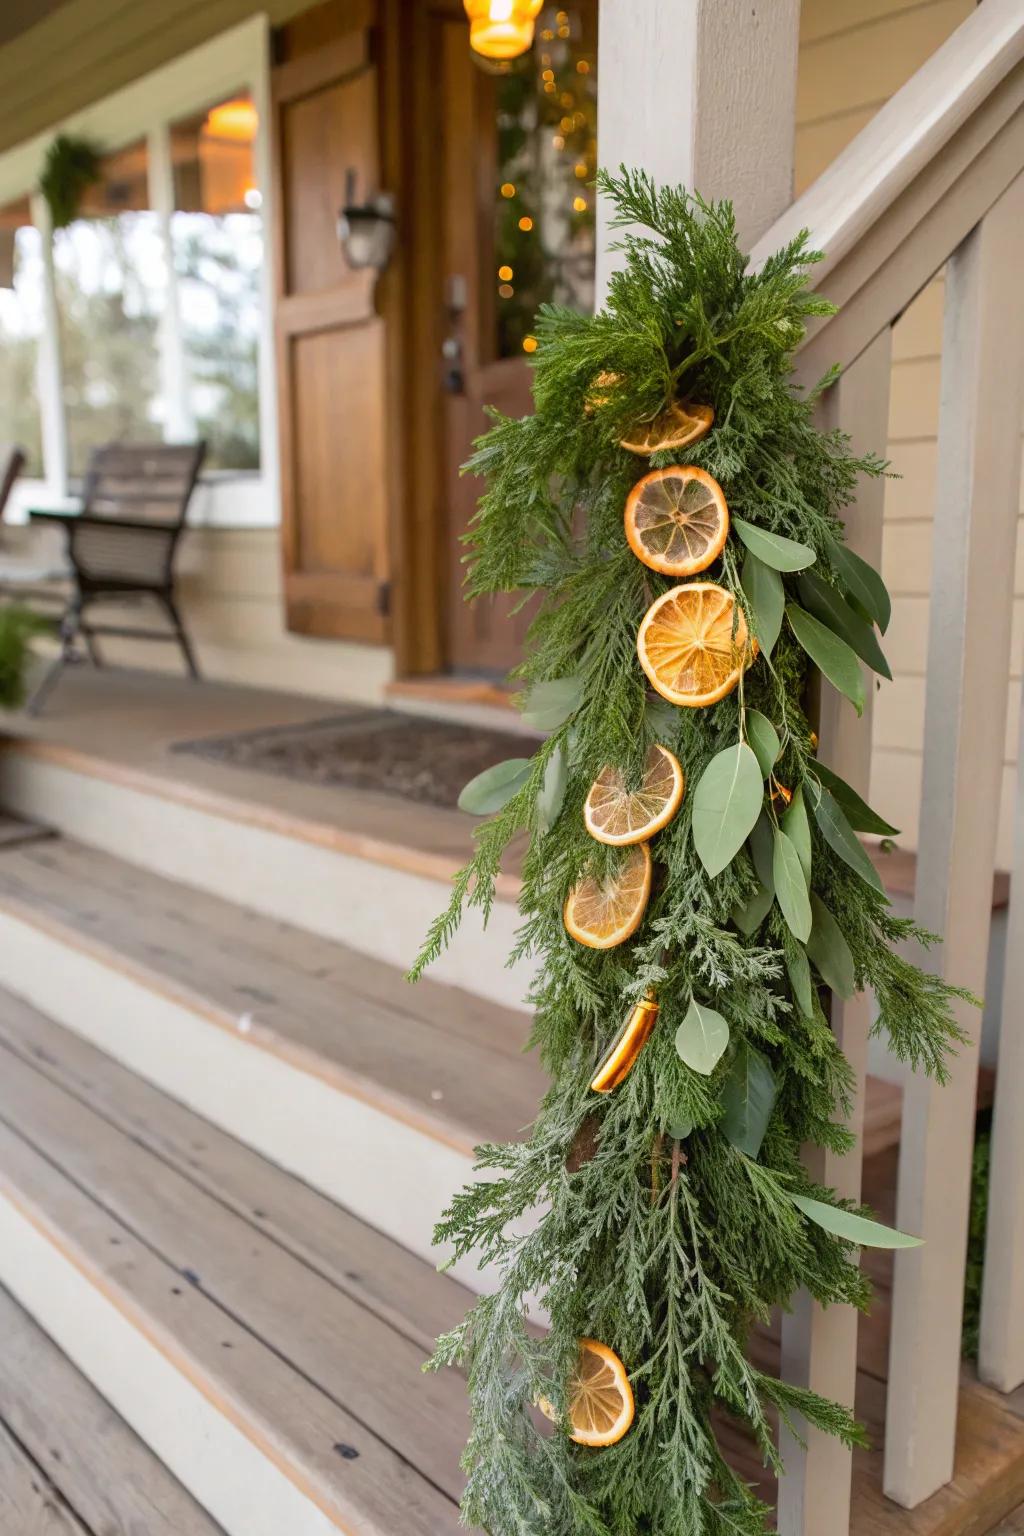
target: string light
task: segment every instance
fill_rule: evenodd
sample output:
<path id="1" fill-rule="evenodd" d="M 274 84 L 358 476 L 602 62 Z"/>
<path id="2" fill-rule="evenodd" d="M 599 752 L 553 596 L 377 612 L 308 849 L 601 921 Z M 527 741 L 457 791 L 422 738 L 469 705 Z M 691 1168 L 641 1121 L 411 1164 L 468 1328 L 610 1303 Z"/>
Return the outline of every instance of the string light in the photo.
<path id="1" fill-rule="evenodd" d="M 586 212 L 588 205 L 586 198 L 581 196 L 577 196 L 573 201 L 573 208 L 575 212 L 579 213 Z"/>
<path id="2" fill-rule="evenodd" d="M 500 191 L 502 198 L 510 199 L 515 196 L 516 190 L 514 183 L 506 182 L 501 185 Z"/>
<path id="3" fill-rule="evenodd" d="M 501 265 L 498 270 L 498 276 L 503 282 L 508 283 L 514 275 L 513 270 L 509 265 Z"/>
<path id="4" fill-rule="evenodd" d="M 514 290 L 512 286 L 507 283 L 503 283 L 499 287 L 498 291 L 500 296 L 505 299 L 511 298 L 514 294 Z"/>
<path id="5" fill-rule="evenodd" d="M 530 232 L 533 228 L 533 219 L 528 216 L 524 216 L 519 219 L 518 224 L 519 229 L 524 232 Z"/>
<path id="6" fill-rule="evenodd" d="M 575 176 L 579 179 L 585 179 L 588 174 L 588 165 L 584 162 L 579 162 L 575 165 L 574 170 Z"/>
<path id="7" fill-rule="evenodd" d="M 531 354 L 535 352 L 538 348 L 538 339 L 530 334 L 523 338 L 522 345 L 524 352 Z"/>

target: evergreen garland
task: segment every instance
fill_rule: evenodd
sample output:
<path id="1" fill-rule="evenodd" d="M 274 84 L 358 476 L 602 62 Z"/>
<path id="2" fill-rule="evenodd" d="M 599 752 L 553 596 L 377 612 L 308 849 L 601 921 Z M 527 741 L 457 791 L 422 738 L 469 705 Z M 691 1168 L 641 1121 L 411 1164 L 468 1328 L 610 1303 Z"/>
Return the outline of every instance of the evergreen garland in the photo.
<path id="1" fill-rule="evenodd" d="M 624 171 L 599 183 L 616 208 L 624 260 L 596 317 L 548 305 L 538 317 L 533 416 L 494 421 L 467 468 L 487 481 L 470 539 L 468 594 L 541 594 L 521 672 L 527 718 L 550 732 L 533 758 L 501 765 L 468 789 L 467 806 L 497 812 L 477 830 L 476 848 L 412 973 L 417 976 L 452 938 L 466 903 L 489 912 L 503 851 L 517 833 L 529 831 L 520 905 L 524 920 L 513 958 L 536 956 L 533 1041 L 552 1080 L 528 1141 L 479 1148 L 481 1180 L 456 1195 L 436 1239 L 495 1268 L 501 1281 L 437 1347 L 434 1364 L 466 1367 L 472 1408 L 463 1520 L 497 1536 L 764 1536 L 770 1512 L 728 1465 L 714 1431 L 720 1413 L 748 1425 L 768 1466 L 779 1469 L 773 1420 L 795 1415 L 850 1444 L 862 1433 L 846 1409 L 758 1370 L 745 1351 L 750 1329 L 803 1286 L 821 1303 L 868 1304 L 853 1239 L 900 1242 L 809 1181 L 799 1150 L 805 1142 L 843 1153 L 852 1076 L 829 1025 L 824 986 L 875 993 L 878 1031 L 904 1061 L 941 1079 L 959 1033 L 949 1009 L 955 990 L 894 952 L 896 942 L 930 937 L 892 913 L 853 832 L 892 830 L 818 763 L 805 707 L 815 670 L 794 629 L 856 701 L 860 675 L 848 646 L 877 649 L 872 617 L 884 628 L 888 601 L 878 577 L 842 547 L 841 510 L 884 464 L 814 426 L 816 392 L 791 387 L 792 356 L 809 317 L 829 311 L 808 289 L 807 268 L 817 259 L 801 236 L 752 275 L 738 246 L 732 210 Z M 734 522 L 721 558 L 703 575 L 730 591 L 762 646 L 732 693 L 708 709 L 674 708 L 649 690 L 636 650 L 638 626 L 653 600 L 674 584 L 639 562 L 622 535 L 625 498 L 648 466 L 619 441 L 680 398 L 714 407 L 714 429 L 693 447 L 654 455 L 651 467 L 692 462 L 721 483 Z M 643 922 L 630 940 L 605 952 L 575 942 L 562 923 L 565 897 L 584 875 L 614 872 L 627 850 L 604 846 L 588 835 L 581 811 L 590 786 L 607 763 L 638 784 L 651 743 L 665 744 L 680 758 L 688 781 L 679 813 L 651 844 L 655 882 Z M 721 871 L 711 876 L 694 847 L 695 792 L 714 757 L 747 741 L 762 759 L 757 824 Z M 584 1337 L 604 1341 L 624 1362 L 636 1397 L 635 1421 L 617 1444 L 590 1450 L 571 1441 L 566 1394 Z M 809 852 L 813 930 L 805 945 L 791 931 L 764 847 L 776 845 L 788 794 L 800 813 L 790 841 Z M 609 1094 L 590 1091 L 596 1064 L 648 988 L 660 1003 L 660 1018 L 625 1081 Z M 674 1037 L 694 1003 L 726 1020 L 729 1046 L 710 1070 L 686 1065 Z M 817 590 L 790 568 L 781 538 L 813 550 Z M 526 1321 L 528 1300 L 543 1305 L 551 1324 L 543 1334 Z M 542 1399 L 558 1422 L 553 1432 L 535 1411 Z M 818 630 L 804 623 L 808 602 L 818 602 Z"/>

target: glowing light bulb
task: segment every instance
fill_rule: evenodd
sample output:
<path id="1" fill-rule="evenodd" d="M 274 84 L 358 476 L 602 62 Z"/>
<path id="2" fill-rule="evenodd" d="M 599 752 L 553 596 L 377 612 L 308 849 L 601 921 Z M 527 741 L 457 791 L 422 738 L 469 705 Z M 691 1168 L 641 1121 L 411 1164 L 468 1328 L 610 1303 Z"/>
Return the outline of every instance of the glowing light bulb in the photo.
<path id="1" fill-rule="evenodd" d="M 464 0 L 464 7 L 470 22 L 470 45 L 474 51 L 489 59 L 508 60 L 521 56 L 531 47 L 534 39 L 535 21 L 542 7 L 543 0 Z"/>

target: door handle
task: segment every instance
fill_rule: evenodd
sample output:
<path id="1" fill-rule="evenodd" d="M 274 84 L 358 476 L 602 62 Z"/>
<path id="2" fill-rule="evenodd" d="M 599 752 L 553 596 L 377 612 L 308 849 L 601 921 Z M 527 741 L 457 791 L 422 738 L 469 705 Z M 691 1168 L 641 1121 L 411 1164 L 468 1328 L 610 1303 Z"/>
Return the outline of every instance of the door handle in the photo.
<path id="1" fill-rule="evenodd" d="M 462 365 L 463 355 L 462 341 L 455 335 L 449 335 L 443 341 L 441 350 L 445 365 L 443 375 L 443 386 L 446 392 L 455 395 L 465 394 L 465 379 Z"/>

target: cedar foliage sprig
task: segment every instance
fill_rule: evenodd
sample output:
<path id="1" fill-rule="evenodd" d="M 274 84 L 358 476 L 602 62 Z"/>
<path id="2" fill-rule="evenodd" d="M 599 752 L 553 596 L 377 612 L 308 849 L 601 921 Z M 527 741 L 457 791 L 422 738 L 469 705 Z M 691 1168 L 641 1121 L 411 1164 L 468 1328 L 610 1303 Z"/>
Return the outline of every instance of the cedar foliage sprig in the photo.
<path id="1" fill-rule="evenodd" d="M 884 472 L 878 457 L 853 455 L 845 437 L 815 427 L 815 396 L 791 388 L 792 357 L 809 317 L 829 310 L 806 286 L 813 255 L 802 236 L 751 275 L 738 246 L 732 210 L 625 171 L 599 180 L 617 210 L 623 258 L 602 312 L 592 318 L 548 305 L 537 318 L 533 415 L 517 422 L 497 415 L 467 468 L 486 483 L 469 539 L 467 593 L 541 593 L 520 675 L 526 687 L 575 676 L 578 703 L 539 749 L 525 783 L 477 833 L 477 848 L 413 970 L 418 975 L 452 938 L 467 903 L 489 911 L 504 848 L 527 830 L 516 957 L 535 958 L 533 1041 L 552 1080 L 528 1141 L 478 1149 L 479 1180 L 455 1196 L 436 1233 L 453 1257 L 492 1266 L 499 1283 L 437 1347 L 434 1363 L 465 1366 L 473 1411 L 463 1519 L 497 1536 L 763 1536 L 769 1512 L 730 1466 L 718 1437 L 725 1419 L 740 1420 L 776 1469 L 775 1419 L 810 1424 L 854 1444 L 862 1433 L 846 1409 L 775 1379 L 748 1355 L 750 1329 L 803 1286 L 820 1302 L 867 1306 L 868 1282 L 849 1261 L 851 1245 L 803 1219 L 792 1193 L 842 1203 L 810 1181 L 799 1152 L 804 1142 L 844 1152 L 852 1078 L 816 991 L 809 1016 L 797 1004 L 786 969 L 795 942 L 775 906 L 748 937 L 733 920 L 759 883 L 747 849 L 712 879 L 693 852 L 691 794 L 653 845 L 657 876 L 645 919 L 634 939 L 605 953 L 578 946 L 563 928 L 563 900 L 580 875 L 614 868 L 619 854 L 588 837 L 581 812 L 589 786 L 607 762 L 635 780 L 653 740 L 677 752 L 692 787 L 712 757 L 741 737 L 745 710 L 757 707 L 779 726 L 784 746 L 775 772 L 788 785 L 812 784 L 806 657 L 785 626 L 771 655 L 750 667 L 737 691 L 709 710 L 678 710 L 650 697 L 636 655 L 636 632 L 648 604 L 671 584 L 636 561 L 622 534 L 623 502 L 643 467 L 618 441 L 680 394 L 715 407 L 715 430 L 682 455 L 719 480 L 734 515 L 814 548 L 818 574 L 835 583 L 833 553 L 860 477 Z M 857 986 L 875 991 L 879 1029 L 902 1058 L 940 1078 L 959 1032 L 949 1010 L 954 991 L 889 947 L 928 936 L 890 913 L 884 898 L 830 851 L 811 817 L 813 888 L 834 916 L 848 944 Z M 727 1012 L 733 1048 L 755 1047 L 770 1064 L 779 1092 L 757 1157 L 738 1151 L 721 1131 L 727 1058 L 707 1077 L 690 1070 L 674 1050 L 673 1033 L 694 996 Z M 594 1452 L 570 1442 L 564 1387 L 583 1336 L 607 1341 L 627 1365 L 637 1398 L 636 1422 L 619 1444 Z M 658 991 L 661 1019 L 625 1083 L 601 1098 L 588 1091 L 593 1071 L 628 1007 L 651 985 Z M 563 753 L 567 780 L 559 814 L 542 813 L 548 764 Z M 750 613 L 731 539 L 714 576 Z M 539 1430 L 530 1406 L 543 1394 L 563 1417 L 554 1435 Z M 539 1298 L 551 1322 L 542 1336 L 526 1322 L 527 1298 Z M 682 1146 L 666 1132 L 684 1121 L 694 1127 Z M 593 1149 L 588 1161 L 569 1156 L 580 1137 Z"/>

